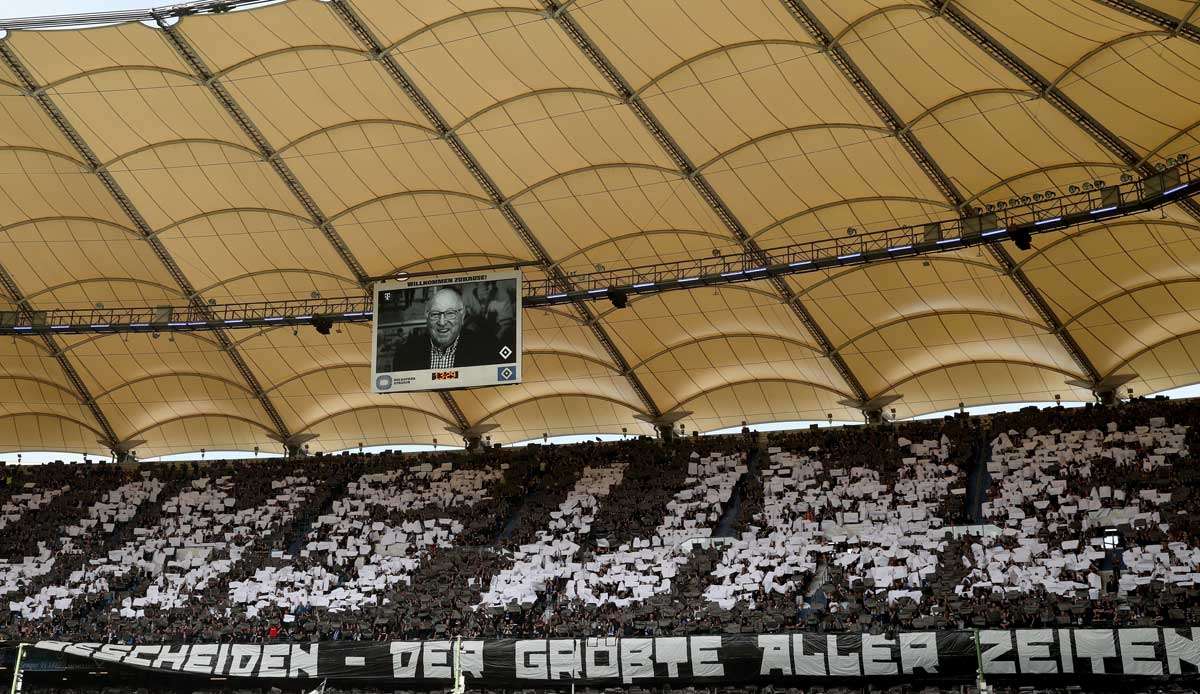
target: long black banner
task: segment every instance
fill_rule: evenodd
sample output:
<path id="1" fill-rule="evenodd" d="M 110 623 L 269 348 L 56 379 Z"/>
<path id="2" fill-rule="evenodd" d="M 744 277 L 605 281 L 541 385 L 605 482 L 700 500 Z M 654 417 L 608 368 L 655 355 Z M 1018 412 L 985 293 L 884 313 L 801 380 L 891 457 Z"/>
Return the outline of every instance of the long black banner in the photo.
<path id="1" fill-rule="evenodd" d="M 1191 627 L 1174 629 L 1060 629 L 977 631 L 911 632 L 894 635 L 850 634 L 713 635 L 684 637 L 364 642 L 331 642 L 308 644 L 261 644 L 127 645 L 41 641 L 34 648 L 140 669 L 170 673 L 244 678 L 370 681 L 429 687 L 449 685 L 460 674 L 471 685 L 506 688 L 577 684 L 595 686 L 774 683 L 819 678 L 887 678 L 930 677 L 971 680 L 981 666 L 986 677 L 1063 675 L 1196 676 L 1200 669 L 1200 632 Z"/>

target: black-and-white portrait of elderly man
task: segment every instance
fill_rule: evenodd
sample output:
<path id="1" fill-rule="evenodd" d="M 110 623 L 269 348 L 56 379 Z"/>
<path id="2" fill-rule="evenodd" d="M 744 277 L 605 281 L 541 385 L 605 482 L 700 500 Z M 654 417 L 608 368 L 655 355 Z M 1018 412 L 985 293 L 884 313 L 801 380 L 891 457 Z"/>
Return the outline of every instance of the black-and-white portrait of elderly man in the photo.
<path id="1" fill-rule="evenodd" d="M 414 329 L 396 346 L 391 371 L 440 370 L 499 363 L 506 361 L 500 356 L 501 340 L 494 330 L 487 330 L 473 324 L 458 290 L 450 287 L 442 287 L 436 291 L 425 306 L 425 329 Z"/>

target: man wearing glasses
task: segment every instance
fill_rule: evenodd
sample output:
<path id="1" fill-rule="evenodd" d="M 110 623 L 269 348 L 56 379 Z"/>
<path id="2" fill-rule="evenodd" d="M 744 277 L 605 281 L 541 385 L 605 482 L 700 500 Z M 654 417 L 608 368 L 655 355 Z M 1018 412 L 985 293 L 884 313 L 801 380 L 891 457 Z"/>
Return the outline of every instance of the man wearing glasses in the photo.
<path id="1" fill-rule="evenodd" d="M 426 370 L 440 370 L 507 362 L 500 354 L 500 345 L 495 335 L 469 326 L 464 327 L 469 318 L 461 296 L 456 289 L 444 287 L 437 290 L 427 304 L 425 310 L 425 330 L 414 329 L 395 352 L 392 371 Z"/>

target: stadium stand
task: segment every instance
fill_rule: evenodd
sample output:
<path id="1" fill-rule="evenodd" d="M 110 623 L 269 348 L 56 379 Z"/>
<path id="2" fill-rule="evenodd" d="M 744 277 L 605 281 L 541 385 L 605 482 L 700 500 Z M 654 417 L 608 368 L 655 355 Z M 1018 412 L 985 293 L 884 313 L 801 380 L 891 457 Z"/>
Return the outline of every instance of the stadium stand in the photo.
<path id="1" fill-rule="evenodd" d="M 620 636 L 808 630 L 823 632 L 1034 626 L 1185 624 L 1196 620 L 1198 534 L 1191 503 L 1200 406 L 1192 402 L 1137 401 L 1117 408 L 1057 409 L 886 426 L 810 430 L 772 435 L 760 452 L 741 437 L 687 440 L 665 446 L 648 440 L 497 450 L 479 454 L 353 455 L 286 461 L 223 461 L 200 464 L 54 465 L 6 469 L 3 502 L 12 527 L 3 536 L 4 637 L 11 640 L 41 638 L 130 642 L 313 640 L 574 635 Z"/>

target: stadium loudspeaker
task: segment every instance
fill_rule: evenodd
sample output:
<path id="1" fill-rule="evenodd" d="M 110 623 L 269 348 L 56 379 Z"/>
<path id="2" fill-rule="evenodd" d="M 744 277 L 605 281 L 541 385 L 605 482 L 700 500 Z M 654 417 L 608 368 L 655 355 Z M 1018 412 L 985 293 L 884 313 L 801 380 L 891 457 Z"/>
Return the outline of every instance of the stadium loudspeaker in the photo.
<path id="1" fill-rule="evenodd" d="M 989 212 L 984 214 L 963 218 L 963 236 L 980 236 L 985 230 L 989 231 L 998 228 L 998 218 L 995 212 Z"/>
<path id="2" fill-rule="evenodd" d="M 14 311 L 0 311 L 0 328 L 10 328 L 16 325 L 18 316 L 18 313 Z"/>
<path id="3" fill-rule="evenodd" d="M 157 306 L 153 308 L 152 313 L 151 324 L 156 325 L 164 325 L 172 321 L 173 315 L 173 307 L 169 306 Z"/>
<path id="4" fill-rule="evenodd" d="M 1160 195 L 1166 191 L 1176 187 L 1180 184 L 1179 167 L 1173 167 L 1145 179 L 1143 186 L 1143 197 L 1147 198 Z"/>
<path id="5" fill-rule="evenodd" d="M 942 240 L 942 233 L 940 224 L 936 223 L 932 223 L 924 225 L 924 241 L 928 243 L 933 243 Z"/>
<path id="6" fill-rule="evenodd" d="M 1022 229 L 1020 230 L 1015 230 L 1010 234 L 1018 249 L 1026 251 L 1031 250 L 1032 245 L 1031 233 L 1027 230 Z"/>
<path id="7" fill-rule="evenodd" d="M 628 295 L 623 291 L 615 289 L 609 289 L 607 295 L 614 307 L 618 309 L 622 309 L 626 307 L 628 302 Z"/>
<path id="8" fill-rule="evenodd" d="M 1101 196 L 1101 207 L 1118 207 L 1122 202 L 1120 189 L 1115 186 L 1107 186 L 1102 188 L 1100 192 Z"/>
<path id="9" fill-rule="evenodd" d="M 319 334 L 326 335 L 330 335 L 333 324 L 333 321 L 331 317 L 324 315 L 314 315 L 310 321 Z"/>

